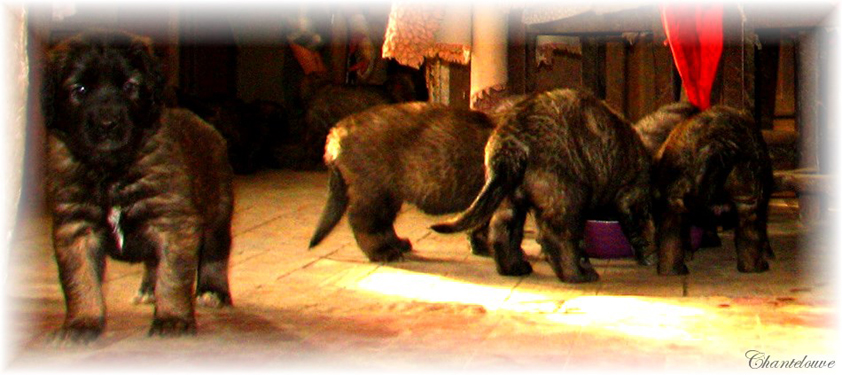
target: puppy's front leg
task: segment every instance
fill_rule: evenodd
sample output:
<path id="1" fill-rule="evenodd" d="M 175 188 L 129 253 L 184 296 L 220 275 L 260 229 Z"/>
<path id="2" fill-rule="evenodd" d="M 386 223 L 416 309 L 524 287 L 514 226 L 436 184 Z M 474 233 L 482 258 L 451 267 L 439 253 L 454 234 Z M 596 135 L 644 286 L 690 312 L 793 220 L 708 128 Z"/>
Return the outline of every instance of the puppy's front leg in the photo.
<path id="1" fill-rule="evenodd" d="M 105 263 L 101 232 L 92 223 L 81 221 L 70 221 L 69 219 L 56 217 L 53 232 L 54 245 L 60 280 L 65 297 L 66 307 L 66 315 L 63 327 L 54 334 L 53 340 L 59 343 L 78 343 L 85 344 L 97 338 L 105 327 L 105 307 L 101 285 L 103 276 Z"/>
<path id="2" fill-rule="evenodd" d="M 195 334 L 196 328 L 193 300 L 193 281 L 197 272 L 198 252 L 200 244 L 200 235 L 196 224 L 180 223 L 176 225 L 169 223 L 154 229 L 159 239 L 157 278 L 155 286 L 155 309 L 153 322 L 148 335 L 171 336 L 178 336 L 188 334 Z"/>

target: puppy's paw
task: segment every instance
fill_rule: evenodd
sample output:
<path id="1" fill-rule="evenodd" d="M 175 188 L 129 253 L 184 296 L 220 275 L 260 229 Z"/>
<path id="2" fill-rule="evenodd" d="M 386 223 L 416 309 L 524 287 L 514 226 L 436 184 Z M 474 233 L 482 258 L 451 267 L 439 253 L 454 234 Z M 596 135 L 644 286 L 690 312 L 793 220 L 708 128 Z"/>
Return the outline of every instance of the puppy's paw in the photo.
<path id="1" fill-rule="evenodd" d="M 155 298 L 154 293 L 148 292 L 138 291 L 138 293 L 133 297 L 131 302 L 136 305 L 145 304 L 155 304 Z"/>
<path id="2" fill-rule="evenodd" d="M 404 257 L 404 252 L 400 248 L 388 246 L 383 246 L 376 251 L 371 253 L 367 254 L 370 261 L 373 262 L 392 262 L 402 260 Z"/>
<path id="3" fill-rule="evenodd" d="M 742 273 L 758 273 L 768 271 L 770 267 L 767 261 L 761 258 L 752 263 L 748 263 L 738 262 L 738 271 Z"/>
<path id="4" fill-rule="evenodd" d="M 667 276 L 684 275 L 689 274 L 689 271 L 686 265 L 682 261 L 682 263 L 675 265 L 671 266 L 665 266 L 659 265 L 658 270 L 658 274 L 663 276 Z"/>
<path id="5" fill-rule="evenodd" d="M 169 317 L 165 318 L 155 318 L 149 331 L 147 336 L 176 337 L 196 334 L 196 324 L 195 319 L 189 319 L 173 317 Z"/>
<path id="6" fill-rule="evenodd" d="M 526 261 L 521 261 L 505 267 L 498 265 L 498 274 L 506 276 L 523 276 L 531 274 L 534 271 L 530 263 Z"/>
<path id="7" fill-rule="evenodd" d="M 78 323 L 65 326 L 51 334 L 47 341 L 56 347 L 63 347 L 81 345 L 87 345 L 96 340 L 101 334 L 103 330 L 103 325 L 94 323 Z"/>
<path id="8" fill-rule="evenodd" d="M 471 238 L 470 243 L 471 250 L 472 254 L 479 256 L 488 257 L 492 256 L 492 251 L 490 246 L 484 241 Z"/>
<path id="9" fill-rule="evenodd" d="M 765 244 L 764 245 L 764 252 L 763 250 L 764 255 L 767 260 L 774 260 L 775 258 L 775 254 L 767 240 Z"/>
<path id="10" fill-rule="evenodd" d="M 639 265 L 646 266 L 650 266 L 656 264 L 658 260 L 658 256 L 657 252 L 652 252 L 650 253 L 645 255 L 640 253 L 636 256 L 636 260 Z"/>
<path id="11" fill-rule="evenodd" d="M 411 252 L 413 248 L 411 243 L 408 239 L 398 238 L 398 241 L 391 244 L 394 248 L 398 249 L 400 252 L 404 253 Z"/>
<path id="12" fill-rule="evenodd" d="M 582 268 L 579 273 L 573 272 L 569 274 L 563 274 L 560 278 L 561 281 L 567 283 L 579 283 L 594 282 L 599 280 L 599 275 L 594 269 L 590 268 Z"/>
<path id="13" fill-rule="evenodd" d="M 211 308 L 221 308 L 232 305 L 231 299 L 230 295 L 220 293 L 212 291 L 207 291 L 197 295 L 196 300 L 196 304 L 199 306 Z"/>

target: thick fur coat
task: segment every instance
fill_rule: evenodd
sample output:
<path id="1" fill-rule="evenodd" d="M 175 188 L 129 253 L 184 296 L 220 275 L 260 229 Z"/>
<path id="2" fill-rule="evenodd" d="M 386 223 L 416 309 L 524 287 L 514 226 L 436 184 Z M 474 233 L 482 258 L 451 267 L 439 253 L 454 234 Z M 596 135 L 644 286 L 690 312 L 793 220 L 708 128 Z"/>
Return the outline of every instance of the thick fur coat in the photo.
<path id="1" fill-rule="evenodd" d="M 647 123 L 645 129 L 660 129 L 660 133 L 669 135 L 661 143 L 651 142 L 655 146 L 653 172 L 654 205 L 659 231 L 659 273 L 666 275 L 689 273 L 684 259 L 690 252 L 690 225 L 714 226 L 718 224 L 714 211 L 732 211 L 730 216 L 736 216 L 735 237 L 739 272 L 762 272 L 769 268 L 766 258 L 773 256 L 767 233 L 768 204 L 773 188 L 772 166 L 762 134 L 750 117 L 735 109 L 725 106 L 714 106 L 700 113 L 695 113 L 691 110 L 676 113 L 675 108 L 687 108 L 690 103 L 678 103 L 662 108 L 648 118 L 655 120 Z"/>
<path id="2" fill-rule="evenodd" d="M 598 276 L 588 262 L 579 244 L 583 236 L 585 220 L 590 212 L 608 210 L 617 213 L 621 227 L 633 246 L 640 263 L 654 262 L 655 235 L 651 209 L 649 172 L 650 159 L 641 141 L 629 123 L 592 95 L 567 89 L 560 89 L 529 96 L 516 104 L 502 116 L 485 149 L 486 182 L 481 192 L 468 210 L 451 221 L 433 226 L 434 230 L 446 233 L 474 228 L 490 220 L 489 238 L 499 273 L 505 275 L 524 275 L 532 272 L 531 266 L 524 258 L 520 247 L 526 215 L 531 209 L 538 225 L 538 240 L 558 278 L 565 282 L 584 282 L 597 280 Z"/>
<path id="3" fill-rule="evenodd" d="M 233 202 L 232 175 L 223 138 L 209 125 L 190 112 L 183 110 L 165 110 L 162 103 L 163 75 L 148 40 L 120 32 L 96 31 L 81 34 L 58 44 L 50 51 L 46 70 L 43 103 L 47 132 L 48 194 L 53 220 L 53 242 L 67 309 L 64 325 L 55 336 L 58 341 L 86 342 L 98 337 L 105 325 L 105 306 L 102 283 L 107 255 L 118 260 L 145 263 L 146 269 L 138 300 L 154 300 L 155 308 L 150 335 L 178 335 L 195 332 L 194 301 L 194 281 L 198 278 L 196 294 L 220 304 L 231 304 L 227 272 L 231 240 L 230 227 Z"/>
<path id="4" fill-rule="evenodd" d="M 483 148 L 493 127 L 490 118 L 479 112 L 450 108 L 443 105 L 415 102 L 400 104 L 378 106 L 342 119 L 331 131 L 326 142 L 325 160 L 330 172 L 329 198 L 321 219 L 311 241 L 311 247 L 316 245 L 333 229 L 347 209 L 349 222 L 359 246 L 371 261 L 390 261 L 401 257 L 403 252 L 412 250 L 408 240 L 397 237 L 393 225 L 396 216 L 404 202 L 413 204 L 425 213 L 436 215 L 458 212 L 468 207 L 484 183 Z M 487 253 L 484 226 L 480 224 L 471 236 L 474 253 Z"/>

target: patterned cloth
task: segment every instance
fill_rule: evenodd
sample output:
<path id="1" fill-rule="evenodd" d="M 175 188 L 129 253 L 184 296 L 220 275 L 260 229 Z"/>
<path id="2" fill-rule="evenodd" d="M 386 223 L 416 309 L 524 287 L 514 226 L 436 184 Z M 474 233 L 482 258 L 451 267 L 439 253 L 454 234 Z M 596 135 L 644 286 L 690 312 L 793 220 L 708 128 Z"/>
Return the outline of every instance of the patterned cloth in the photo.
<path id="1" fill-rule="evenodd" d="M 470 102 L 471 108 L 479 110 L 489 110 L 496 106 L 497 102 L 508 94 L 507 84 L 508 80 L 507 62 L 508 18 L 509 6 L 499 5 L 468 6 L 455 2 L 451 4 L 410 2 L 395 2 L 392 6 L 387 27 L 382 56 L 386 58 L 394 58 L 398 63 L 415 68 L 420 67 L 426 58 L 439 58 L 448 62 L 462 64 L 471 64 L 471 75 Z"/>
<path id="2" fill-rule="evenodd" d="M 582 52 L 581 42 L 579 37 L 572 36 L 552 35 L 538 35 L 536 39 L 536 65 L 540 66 L 544 65 L 552 67 L 554 54 L 558 52 L 577 56 L 581 56 Z"/>
<path id="3" fill-rule="evenodd" d="M 386 31 L 382 54 L 383 58 L 393 58 L 402 65 L 418 68 L 423 64 L 425 58 L 437 57 L 449 62 L 464 64 L 469 64 L 471 55 L 471 7 L 462 5 L 447 5 L 439 3 L 434 4 L 413 2 L 395 2 L 392 6 Z"/>
<path id="4" fill-rule="evenodd" d="M 643 4 L 637 4 L 633 2 L 626 3 L 620 2 L 577 5 L 570 2 L 540 2 L 525 6 L 522 17 L 522 22 L 527 25 L 539 24 L 559 20 L 576 16 L 590 12 L 597 15 L 612 13 L 641 7 Z"/>

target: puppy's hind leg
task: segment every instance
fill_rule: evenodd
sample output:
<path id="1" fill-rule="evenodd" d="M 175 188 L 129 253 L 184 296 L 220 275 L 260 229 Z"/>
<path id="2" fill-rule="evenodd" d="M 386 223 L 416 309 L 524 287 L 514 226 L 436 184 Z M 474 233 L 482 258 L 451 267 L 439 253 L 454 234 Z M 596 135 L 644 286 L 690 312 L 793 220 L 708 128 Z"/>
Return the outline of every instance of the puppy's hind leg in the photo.
<path id="1" fill-rule="evenodd" d="M 402 258 L 404 252 L 411 251 L 412 247 L 410 241 L 397 237 L 393 224 L 402 203 L 387 193 L 380 194 L 369 194 L 365 197 L 353 198 L 348 209 L 348 219 L 358 245 L 366 255 L 371 262 L 385 262 L 394 261 Z"/>
<path id="2" fill-rule="evenodd" d="M 472 230 L 468 236 L 472 252 L 472 254 L 480 256 L 491 256 L 491 249 L 489 245 L 490 238 L 489 237 L 489 223 L 485 223 L 479 227 Z"/>
<path id="3" fill-rule="evenodd" d="M 750 273 L 763 272 L 769 270 L 769 265 L 766 259 L 766 254 L 771 252 L 768 241 L 766 212 L 768 203 L 764 198 L 763 187 L 756 179 L 750 164 L 741 164 L 734 169 L 735 177 L 744 182 L 740 184 L 730 184 L 727 188 L 735 204 L 738 220 L 735 230 L 734 240 L 737 253 L 738 267 L 739 272 Z"/>
<path id="4" fill-rule="evenodd" d="M 498 273 L 507 276 L 521 276 L 531 274 L 533 270 L 531 264 L 525 260 L 521 245 L 523 237 L 523 227 L 525 223 L 527 211 L 526 202 L 514 202 L 510 199 L 505 199 L 498 208 L 491 220 L 489 227 L 489 241 L 493 248 L 493 253 Z"/>
<path id="5" fill-rule="evenodd" d="M 766 251 L 770 251 L 768 247 L 768 240 L 764 240 L 763 236 L 765 229 L 765 223 L 757 219 L 756 204 L 739 202 L 738 207 L 740 222 L 735 231 L 735 246 L 737 251 L 738 269 L 741 272 L 748 273 L 763 272 L 769 270 L 769 265 L 765 258 Z"/>
<path id="6" fill-rule="evenodd" d="M 684 234 L 689 234 L 687 219 L 686 214 L 682 212 L 684 205 L 679 199 L 674 199 L 667 211 L 661 219 L 660 225 L 658 229 L 659 242 L 658 255 L 658 275 L 684 275 L 690 273 L 685 262 L 685 246 L 689 243 L 689 239 L 685 238 Z"/>
<path id="7" fill-rule="evenodd" d="M 215 307 L 232 306 L 228 276 L 228 268 L 231 246 L 230 219 L 205 235 L 199 259 L 197 288 L 196 293 L 197 303 L 204 306 Z"/>
<path id="8" fill-rule="evenodd" d="M 595 282 L 600 278 L 589 262 L 583 262 L 584 255 L 578 245 L 583 236 L 583 223 L 580 219 L 580 215 L 568 213 L 564 218 L 542 217 L 536 217 L 539 231 L 539 236 L 538 240 L 544 253 L 548 255 L 548 261 L 557 277 L 563 282 L 572 283 Z"/>

